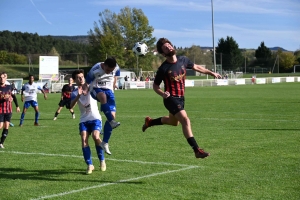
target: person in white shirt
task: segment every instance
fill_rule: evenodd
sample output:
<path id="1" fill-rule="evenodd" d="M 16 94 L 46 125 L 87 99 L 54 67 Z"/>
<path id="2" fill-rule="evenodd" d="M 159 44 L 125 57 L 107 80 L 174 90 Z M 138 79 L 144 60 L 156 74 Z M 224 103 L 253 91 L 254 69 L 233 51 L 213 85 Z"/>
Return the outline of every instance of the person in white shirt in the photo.
<path id="1" fill-rule="evenodd" d="M 34 126 L 39 126 L 38 120 L 39 118 L 39 112 L 37 98 L 37 90 L 39 90 L 43 93 L 45 101 L 47 98 L 47 96 L 43 89 L 36 83 L 34 81 L 34 77 L 33 75 L 29 75 L 29 82 L 23 85 L 21 91 L 21 101 L 24 102 L 23 111 L 21 115 L 20 122 L 19 126 L 23 126 L 23 123 L 24 119 L 27 109 L 31 106 L 34 108 L 35 112 L 35 119 Z"/>
<path id="2" fill-rule="evenodd" d="M 104 132 L 103 141 L 101 144 L 102 147 L 108 155 L 111 155 L 108 144 L 112 131 L 112 129 L 118 127 L 121 123 L 115 121 L 116 115 L 116 104 L 114 94 L 114 90 L 116 87 L 116 81 L 118 76 L 120 76 L 120 69 L 116 62 L 115 58 L 109 57 L 104 62 L 100 62 L 94 65 L 88 73 L 87 76 L 87 82 L 90 86 L 91 94 L 93 98 L 101 103 L 101 110 L 105 115 L 107 119 L 104 126 Z"/>
<path id="3" fill-rule="evenodd" d="M 100 162 L 100 171 L 106 171 L 106 166 L 103 149 L 100 145 L 102 141 L 101 142 L 100 136 L 100 132 L 102 128 L 102 121 L 101 116 L 99 112 L 96 100 L 92 98 L 90 93 L 88 89 L 88 85 L 85 83 L 84 72 L 83 70 L 76 70 L 72 73 L 72 77 L 78 87 L 71 93 L 71 103 L 70 107 L 73 108 L 77 103 L 80 111 L 80 117 L 79 130 L 81 138 L 83 156 L 87 166 L 86 174 L 91 174 L 94 169 L 94 167 L 91 156 L 91 152 L 88 140 L 91 134 L 95 144 L 96 151 Z"/>

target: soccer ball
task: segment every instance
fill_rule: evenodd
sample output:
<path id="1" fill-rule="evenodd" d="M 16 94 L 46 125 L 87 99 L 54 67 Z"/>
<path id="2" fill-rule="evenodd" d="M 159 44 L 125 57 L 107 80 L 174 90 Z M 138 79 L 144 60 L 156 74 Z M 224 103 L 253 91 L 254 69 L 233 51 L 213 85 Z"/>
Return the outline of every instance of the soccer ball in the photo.
<path id="1" fill-rule="evenodd" d="M 135 43 L 135 44 L 132 50 L 133 50 L 134 53 L 139 56 L 143 56 L 148 52 L 148 48 L 146 44 L 141 42 L 139 42 Z"/>

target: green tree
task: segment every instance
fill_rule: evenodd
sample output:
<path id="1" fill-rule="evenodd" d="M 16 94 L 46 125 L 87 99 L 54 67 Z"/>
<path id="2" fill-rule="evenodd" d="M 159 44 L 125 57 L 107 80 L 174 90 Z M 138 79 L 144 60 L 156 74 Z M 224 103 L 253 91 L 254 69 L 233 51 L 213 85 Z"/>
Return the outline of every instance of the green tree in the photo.
<path id="1" fill-rule="evenodd" d="M 218 45 L 216 48 L 216 54 L 222 54 L 222 56 L 216 56 L 216 62 L 217 64 L 221 64 L 222 62 L 222 69 L 225 70 L 237 70 L 240 66 L 241 68 L 244 58 L 238 45 L 235 40 L 231 37 L 227 36 L 226 40 L 223 38 L 219 39 Z"/>
<path id="2" fill-rule="evenodd" d="M 7 51 L 2 51 L 4 50 L 0 51 L 0 62 L 1 64 L 5 64 L 5 62 L 7 58 Z"/>
<path id="3" fill-rule="evenodd" d="M 296 58 L 296 63 L 294 64 L 299 64 L 300 62 L 300 50 L 298 50 L 294 52 L 295 60 Z"/>
<path id="4" fill-rule="evenodd" d="M 128 68 L 137 68 L 137 62 L 139 65 L 138 67 L 144 70 L 151 68 L 154 57 L 151 53 L 146 54 L 146 56 L 137 58 L 132 52 L 132 48 L 136 42 L 145 42 L 150 50 L 154 45 L 155 39 L 156 38 L 152 37 L 153 27 L 149 26 L 149 23 L 147 18 L 144 14 L 141 9 L 139 9 L 126 7 L 121 10 L 119 14 L 114 13 L 107 9 L 99 13 L 100 19 L 97 24 L 95 21 L 94 25 L 94 29 L 89 31 L 89 43 L 90 41 L 89 57 L 93 62 L 97 62 L 102 61 L 108 56 L 115 56 L 119 64 Z"/>
<path id="5" fill-rule="evenodd" d="M 280 54 L 279 63 L 281 68 L 285 69 L 283 70 L 288 70 L 293 68 L 293 67 L 296 62 L 296 60 L 294 54 L 291 52 L 283 52 L 281 53 Z"/>
<path id="6" fill-rule="evenodd" d="M 268 67 L 270 64 L 271 59 L 272 57 L 272 53 L 270 49 L 265 46 L 264 42 L 261 42 L 260 46 L 255 50 L 255 55 L 256 59 L 257 59 L 255 64 L 258 66 L 264 67 Z"/>
<path id="7" fill-rule="evenodd" d="M 186 48 L 185 52 L 184 54 L 192 61 L 197 64 L 202 65 L 206 65 L 208 69 L 209 68 L 213 65 L 211 57 L 211 52 L 208 51 L 208 52 L 202 50 L 200 46 L 193 45 L 189 48 Z"/>

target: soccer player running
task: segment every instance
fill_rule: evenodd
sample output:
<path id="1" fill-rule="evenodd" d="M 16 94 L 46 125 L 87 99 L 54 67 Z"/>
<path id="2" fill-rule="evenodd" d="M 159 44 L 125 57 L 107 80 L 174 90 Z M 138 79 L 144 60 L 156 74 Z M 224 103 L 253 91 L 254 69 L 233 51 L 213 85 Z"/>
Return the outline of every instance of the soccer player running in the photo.
<path id="1" fill-rule="evenodd" d="M 39 90 L 43 93 L 45 101 L 47 98 L 47 96 L 43 89 L 36 83 L 34 81 L 34 77 L 33 75 L 29 75 L 29 82 L 23 85 L 21 91 L 21 101 L 24 102 L 23 110 L 21 115 L 20 122 L 19 126 L 23 126 L 23 123 L 24 119 L 27 109 L 31 106 L 34 108 L 35 112 L 35 119 L 34 126 L 39 126 L 38 122 L 39 116 L 39 112 L 37 98 L 37 90 Z M 24 101 L 25 99 L 25 103 Z"/>
<path id="2" fill-rule="evenodd" d="M 104 131 L 103 140 L 101 144 L 102 147 L 108 155 L 111 155 L 109 148 L 108 142 L 112 133 L 112 129 L 118 127 L 120 124 L 120 122 L 115 121 L 116 113 L 116 106 L 114 94 L 114 90 L 116 83 L 117 76 L 120 76 L 120 69 L 116 62 L 115 58 L 109 57 L 104 62 L 100 62 L 94 65 L 88 73 L 87 78 L 87 83 L 90 84 L 91 94 L 93 98 L 100 102 L 101 106 L 101 111 L 103 112 L 107 119 L 104 126 Z"/>
<path id="3" fill-rule="evenodd" d="M 3 129 L 2 134 L 0 141 L 0 148 L 4 148 L 3 144 L 8 134 L 8 130 L 10 125 L 10 120 L 12 116 L 12 99 L 14 102 L 16 107 L 16 111 L 19 112 L 20 112 L 20 108 L 19 108 L 16 96 L 13 94 L 13 90 L 11 86 L 12 85 L 6 85 L 5 83 L 7 78 L 7 74 L 3 72 L 0 75 L 0 123 L 0 129 L 4 128 Z"/>
<path id="4" fill-rule="evenodd" d="M 100 136 L 100 130 L 102 129 L 102 125 L 101 116 L 99 112 L 96 100 L 92 98 L 87 85 L 85 82 L 84 74 L 84 70 L 75 70 L 72 74 L 72 78 L 76 83 L 78 87 L 72 92 L 71 97 L 71 108 L 73 108 L 77 102 L 80 112 L 80 117 L 79 130 L 81 137 L 82 148 L 83 156 L 87 166 L 86 174 L 91 174 L 94 169 L 94 167 L 91 156 L 91 152 L 88 140 L 91 134 L 94 141 L 97 154 L 100 161 L 100 171 L 106 171 L 106 165 L 103 150 L 100 145 L 101 141 Z"/>
<path id="5" fill-rule="evenodd" d="M 15 94 L 15 88 L 16 90 L 15 85 L 13 80 L 12 85 L 7 79 L 7 73 L 5 72 L 2 73 L 4 74 L 6 79 L 5 84 L 6 85 L 11 85 L 12 89 L 12 93 Z M 14 124 L 11 122 L 8 124 L 12 127 L 14 127 Z"/>
<path id="6" fill-rule="evenodd" d="M 69 78 L 68 83 L 63 86 L 61 94 L 61 99 L 58 105 L 59 106 L 56 112 L 55 113 L 53 120 L 56 120 L 58 115 L 59 115 L 61 110 L 64 106 L 68 109 L 69 109 L 70 113 L 72 114 L 72 118 L 75 119 L 75 117 L 74 110 L 70 107 L 71 99 L 71 95 L 72 91 L 76 88 L 73 85 L 73 79 L 71 78 Z"/>
<path id="7" fill-rule="evenodd" d="M 145 117 L 145 123 L 142 128 L 143 133 L 147 128 L 152 126 L 163 125 L 163 124 L 175 126 L 179 125 L 181 123 L 183 133 L 188 143 L 192 148 L 195 154 L 195 158 L 204 158 L 210 155 L 199 147 L 194 137 L 192 132 L 190 120 L 184 108 L 184 99 L 185 85 L 186 69 L 192 69 L 201 73 L 210 75 L 216 78 L 221 78 L 221 75 L 220 75 L 191 62 L 187 57 L 183 56 L 176 56 L 176 51 L 171 43 L 168 39 L 164 38 L 160 38 L 156 44 L 157 50 L 160 54 L 164 56 L 166 59 L 158 69 L 153 84 L 153 89 L 156 93 L 162 97 L 165 108 L 169 111 L 169 115 L 153 119 L 149 117 Z M 162 81 L 164 84 L 164 91 L 160 89 L 159 85 L 160 85 Z"/>

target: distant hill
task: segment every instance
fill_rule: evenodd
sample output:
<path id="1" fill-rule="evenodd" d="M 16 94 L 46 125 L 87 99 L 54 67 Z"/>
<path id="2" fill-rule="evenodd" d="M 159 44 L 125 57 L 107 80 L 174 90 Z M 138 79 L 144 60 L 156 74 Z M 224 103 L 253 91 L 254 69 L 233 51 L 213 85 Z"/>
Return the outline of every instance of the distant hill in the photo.
<path id="1" fill-rule="evenodd" d="M 280 49 L 283 51 L 289 51 L 281 47 L 271 47 L 270 49 L 270 47 L 268 48 L 272 51 L 276 51 Z"/>
<path id="2" fill-rule="evenodd" d="M 267 47 L 272 51 L 278 51 L 276 50 L 281 49 L 283 51 L 289 51 L 281 47 Z M 212 47 L 201 47 L 202 50 L 211 50 L 214 48 Z M 249 49 L 247 50 L 257 50 L 255 49 L 251 49 L 253 48 Z"/>
<path id="3" fill-rule="evenodd" d="M 88 38 L 88 36 L 78 35 L 80 36 L 50 36 L 57 39 L 69 40 L 75 42 L 81 43 L 83 44 L 87 44 L 89 43 Z"/>
<path id="4" fill-rule="evenodd" d="M 79 36 L 50 36 L 58 39 L 63 39 L 72 41 L 81 43 L 86 44 L 88 44 L 88 36 L 84 36 L 83 35 Z M 278 51 L 276 50 L 281 49 L 283 51 L 289 51 L 281 47 L 267 47 L 272 51 Z M 200 48 L 203 50 L 210 50 L 214 48 L 210 47 L 205 46 Z M 254 48 L 253 50 L 255 50 Z"/>

